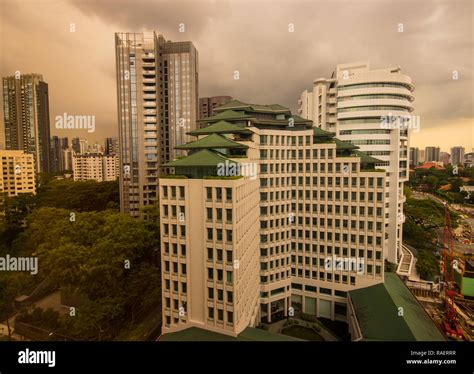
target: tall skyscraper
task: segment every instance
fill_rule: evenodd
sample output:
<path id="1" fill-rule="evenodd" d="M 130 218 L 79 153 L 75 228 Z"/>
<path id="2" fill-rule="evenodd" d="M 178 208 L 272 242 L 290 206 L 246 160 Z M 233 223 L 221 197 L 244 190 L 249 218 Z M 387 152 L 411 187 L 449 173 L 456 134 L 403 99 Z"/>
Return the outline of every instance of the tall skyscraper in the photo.
<path id="1" fill-rule="evenodd" d="M 164 37 L 153 32 L 141 33 L 116 33 L 115 38 L 120 158 L 120 186 L 121 210 L 134 216 L 139 216 L 141 207 L 156 202 L 159 169 L 158 165 L 163 164 L 173 159 L 175 154 L 174 147 L 190 140 L 186 133 L 195 129 L 198 111 L 198 54 L 192 42 L 176 42 L 166 41 Z"/>
<path id="2" fill-rule="evenodd" d="M 418 165 L 420 161 L 420 152 L 419 148 L 415 147 L 410 147 L 409 153 L 410 151 L 409 160 L 409 165 L 412 166 L 418 166 Z"/>
<path id="3" fill-rule="evenodd" d="M 303 117 L 313 120 L 316 126 L 334 133 L 342 140 L 357 146 L 369 155 L 381 160 L 375 164 L 375 168 L 385 170 L 388 176 L 386 193 L 389 208 L 387 212 L 388 224 L 388 247 L 387 260 L 393 263 L 398 263 L 402 244 L 403 206 L 405 199 L 403 192 L 404 182 L 408 180 L 408 148 L 409 134 L 408 129 L 419 125 L 414 117 L 409 115 L 413 110 L 413 93 L 414 87 L 409 76 L 402 74 L 399 67 L 372 70 L 368 62 L 338 64 L 330 79 L 318 79 L 313 82 L 313 88 L 303 92 L 299 101 L 299 111 Z"/>
<path id="4" fill-rule="evenodd" d="M 233 100 L 232 96 L 215 96 L 209 97 L 199 98 L 199 119 L 203 119 L 211 116 L 215 114 L 214 109 Z"/>
<path id="5" fill-rule="evenodd" d="M 50 125 L 49 104 L 48 85 L 40 74 L 27 74 L 25 75 L 3 77 L 3 100 L 5 131 L 5 146 L 7 150 L 21 150 L 31 154 L 34 156 L 36 172 L 50 172 Z"/>
<path id="6" fill-rule="evenodd" d="M 439 147 L 427 146 L 429 147 L 425 147 L 425 158 L 424 162 L 433 162 L 431 161 L 439 162 L 440 160 L 440 149 Z"/>
<path id="7" fill-rule="evenodd" d="M 256 105 L 233 101 L 216 109 L 216 114 L 203 120 L 208 126 L 189 132 L 196 140 L 178 147 L 188 153 L 186 157 L 177 159 L 164 166 L 173 168 L 176 174 L 187 178 L 160 176 L 160 208 L 163 303 L 163 334 L 194 326 L 221 333 L 236 336 L 247 327 L 301 313 L 332 319 L 347 320 L 347 291 L 382 283 L 384 275 L 387 188 L 385 172 L 375 170 L 374 165 L 382 161 L 359 151 L 359 147 L 336 139 L 334 134 L 312 126 L 312 121 L 291 114 L 290 110 L 280 105 Z"/>
<path id="8" fill-rule="evenodd" d="M 119 145 L 118 138 L 116 137 L 107 137 L 105 141 L 105 154 L 109 155 L 114 154 L 119 154 Z"/>
<path id="9" fill-rule="evenodd" d="M 451 148 L 451 164 L 454 165 L 462 165 L 464 164 L 465 152 L 465 148 L 460 146 L 456 146 Z"/>

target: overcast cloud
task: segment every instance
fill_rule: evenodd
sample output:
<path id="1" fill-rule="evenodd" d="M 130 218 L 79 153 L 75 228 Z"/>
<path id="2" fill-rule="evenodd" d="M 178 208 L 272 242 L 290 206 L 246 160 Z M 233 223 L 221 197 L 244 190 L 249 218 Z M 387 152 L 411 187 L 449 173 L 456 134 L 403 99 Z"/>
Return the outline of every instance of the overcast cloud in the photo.
<path id="1" fill-rule="evenodd" d="M 369 60 L 373 69 L 400 65 L 403 72 L 411 76 L 415 85 L 415 114 L 420 115 L 422 130 L 413 136 L 412 146 L 440 145 L 445 150 L 454 145 L 462 145 L 470 149 L 474 147 L 473 80 L 473 2 L 460 0 L 434 1 L 299 1 L 213 1 L 119 1 L 107 0 L 85 1 L 81 0 L 59 1 L 7 1 L 2 1 L 0 20 L 0 72 L 3 77 L 16 71 L 41 73 L 49 84 L 52 134 L 63 136 L 79 136 L 102 142 L 104 137 L 117 134 L 116 91 L 115 81 L 114 32 L 154 30 L 175 41 L 191 39 L 200 53 L 200 96 L 230 95 L 243 101 L 259 103 L 279 103 L 295 110 L 298 98 L 304 89 L 310 88 L 314 79 L 329 76 L 338 63 Z M 91 136 L 85 132 L 54 129 L 54 116 L 64 113 L 97 115 L 96 133 Z M 459 80 L 452 80 L 453 70 L 459 71 Z M 240 80 L 233 80 L 234 70 L 239 70 Z M 288 23 L 294 23 L 295 32 L 288 32 Z M 185 33 L 180 33 L 177 26 L 185 23 Z M 396 26 L 403 22 L 404 32 L 399 33 Z M 70 32 L 70 23 L 75 23 L 75 32 Z"/>

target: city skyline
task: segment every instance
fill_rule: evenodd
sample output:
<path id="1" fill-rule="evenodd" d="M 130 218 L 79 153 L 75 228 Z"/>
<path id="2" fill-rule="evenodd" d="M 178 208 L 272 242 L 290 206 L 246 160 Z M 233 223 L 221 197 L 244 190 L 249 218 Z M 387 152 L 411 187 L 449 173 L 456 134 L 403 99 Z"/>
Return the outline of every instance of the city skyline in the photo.
<path id="1" fill-rule="evenodd" d="M 46 11 L 37 16 L 36 6 L 8 2 L 4 9 L 2 40 L 3 50 L 0 72 L 3 76 L 20 73 L 41 73 L 50 87 L 51 134 L 63 137 L 83 137 L 95 142 L 117 134 L 117 117 L 113 32 L 124 31 L 156 30 L 174 41 L 192 40 L 200 54 L 200 97 L 222 95 L 236 96 L 247 102 L 281 103 L 296 111 L 299 94 L 313 80 L 328 75 L 336 64 L 369 59 L 374 68 L 398 65 L 412 78 L 417 89 L 416 115 L 420 115 L 421 131 L 413 134 L 411 145 L 421 148 L 433 144 L 447 150 L 454 146 L 463 146 L 469 150 L 474 147 L 472 103 L 472 61 L 468 54 L 473 41 L 468 31 L 473 22 L 469 16 L 472 5 L 466 1 L 437 2 L 435 6 L 421 2 L 403 3 L 394 12 L 391 2 L 352 4 L 337 8 L 338 23 L 329 22 L 333 4 L 283 3 L 259 24 L 253 21 L 265 11 L 265 2 L 248 4 L 254 12 L 247 12 L 235 2 L 222 4 L 202 2 L 195 4 L 178 2 L 172 12 L 167 5 L 144 2 L 137 6 L 114 7 L 107 1 L 96 4 L 73 1 L 55 5 L 53 9 L 47 2 L 40 6 Z M 65 113 L 76 115 L 96 115 L 96 129 L 94 133 L 81 130 L 59 130 L 55 128 L 55 116 Z M 33 16 L 37 26 L 34 35 L 27 30 Z M 31 47 L 26 51 L 18 48 L 27 38 Z M 58 35 L 54 43 L 46 40 L 48 33 Z M 50 54 L 42 53 L 45 40 Z M 427 70 L 425 61 L 436 61 Z M 358 23 L 351 21 L 355 11 L 358 17 Z M 209 32 L 211 28 L 219 27 L 220 33 Z M 49 64 L 51 54 L 58 63 Z M 370 31 L 375 28 L 379 30 L 376 36 Z M 285 80 L 277 80 L 285 72 Z M 452 79 L 456 70 L 458 80 Z M 155 12 L 155 6 L 161 9 L 160 13 Z M 237 70 L 240 79 L 234 79 Z M 68 84 L 62 84 L 67 76 Z M 3 133 L 0 142 L 4 144 Z"/>

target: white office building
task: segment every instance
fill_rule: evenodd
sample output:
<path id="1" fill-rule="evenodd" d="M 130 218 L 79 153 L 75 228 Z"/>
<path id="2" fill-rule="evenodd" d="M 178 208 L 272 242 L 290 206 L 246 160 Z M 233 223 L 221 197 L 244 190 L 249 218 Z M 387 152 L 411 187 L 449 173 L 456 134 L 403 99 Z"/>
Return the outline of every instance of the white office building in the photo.
<path id="1" fill-rule="evenodd" d="M 385 169 L 388 175 L 386 188 L 387 208 L 387 244 L 388 250 L 386 259 L 394 263 L 398 262 L 402 240 L 402 226 L 404 221 L 403 206 L 405 199 L 403 192 L 404 182 L 408 180 L 408 165 L 409 129 L 419 129 L 419 120 L 410 114 L 413 110 L 412 103 L 414 99 L 413 93 L 414 87 L 409 76 L 402 73 L 399 67 L 370 70 L 369 62 L 358 62 L 338 65 L 329 79 L 324 78 L 315 80 L 311 89 L 303 92 L 299 101 L 299 114 L 305 118 L 313 120 L 315 125 L 325 130 L 334 132 L 339 139 L 356 145 L 364 152 L 382 161 L 374 166 L 379 169 Z"/>

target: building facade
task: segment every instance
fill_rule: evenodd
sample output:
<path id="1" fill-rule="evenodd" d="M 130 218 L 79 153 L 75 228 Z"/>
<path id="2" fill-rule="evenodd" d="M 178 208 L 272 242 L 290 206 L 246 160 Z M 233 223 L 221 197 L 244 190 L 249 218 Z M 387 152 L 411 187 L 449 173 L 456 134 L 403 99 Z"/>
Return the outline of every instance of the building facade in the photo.
<path id="1" fill-rule="evenodd" d="M 74 154 L 72 158 L 73 168 L 73 177 L 75 181 L 95 180 L 99 182 L 108 181 L 113 181 L 117 179 L 119 174 L 119 168 L 118 155 L 104 155 L 100 153 L 87 153 L 83 154 Z"/>
<path id="2" fill-rule="evenodd" d="M 387 218 L 388 247 L 387 260 L 393 263 L 398 263 L 402 242 L 402 226 L 404 221 L 403 206 L 405 199 L 403 192 L 404 183 L 408 180 L 408 166 L 409 129 L 419 126 L 416 117 L 409 115 L 413 110 L 413 85 L 409 76 L 402 74 L 400 68 L 371 69 L 368 62 L 338 64 L 330 79 L 318 79 L 313 82 L 313 88 L 303 92 L 299 101 L 299 113 L 305 118 L 313 120 L 315 125 L 333 133 L 342 140 L 360 147 L 361 151 L 380 160 L 374 167 L 385 170 L 388 175 L 386 197 L 388 205 Z"/>
<path id="3" fill-rule="evenodd" d="M 234 99 L 230 96 L 215 96 L 211 97 L 207 97 L 199 98 L 199 119 L 203 119 L 214 115 L 215 113 L 214 109 L 220 106 L 230 102 Z"/>
<path id="4" fill-rule="evenodd" d="M 436 147 L 430 146 L 429 147 L 425 147 L 425 157 L 424 162 L 439 162 L 440 160 L 440 147 Z"/>
<path id="5" fill-rule="evenodd" d="M 451 164 L 454 165 L 463 165 L 465 160 L 465 148 L 460 146 L 456 146 L 451 148 Z"/>
<path id="6" fill-rule="evenodd" d="M 5 134 L 5 146 L 7 150 L 19 150 L 24 151 L 33 155 L 35 159 L 36 172 L 51 172 L 50 160 L 51 156 L 50 145 L 50 125 L 48 85 L 40 74 L 26 74 L 17 76 L 9 76 L 3 78 L 3 99 Z"/>
<path id="7" fill-rule="evenodd" d="M 35 176 L 34 155 L 18 150 L 0 150 L 0 196 L 5 194 L 10 197 L 16 196 L 23 193 L 36 193 Z"/>
<path id="8" fill-rule="evenodd" d="M 160 177 L 160 208 L 163 302 L 163 333 L 175 332 L 193 326 L 235 336 L 247 328 L 301 313 L 346 321 L 346 294 L 350 290 L 383 282 L 384 272 L 387 190 L 385 172 L 374 170 L 374 165 L 382 161 L 359 151 L 359 147 L 336 139 L 334 134 L 312 126 L 312 122 L 295 115 L 281 105 L 260 105 L 246 104 L 235 100 L 216 109 L 216 115 L 202 120 L 208 125 L 190 133 L 196 140 L 179 147 L 188 154 L 165 165 L 173 170 L 175 175 Z"/>
<path id="9" fill-rule="evenodd" d="M 176 42 L 166 41 L 162 35 L 157 35 L 153 32 L 115 34 L 118 111 L 120 158 L 120 189 L 121 211 L 139 217 L 141 208 L 155 202 L 157 198 L 159 165 L 172 160 L 175 154 L 174 146 L 190 141 L 186 133 L 195 129 L 198 112 L 198 53 L 191 42 Z"/>

